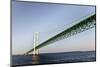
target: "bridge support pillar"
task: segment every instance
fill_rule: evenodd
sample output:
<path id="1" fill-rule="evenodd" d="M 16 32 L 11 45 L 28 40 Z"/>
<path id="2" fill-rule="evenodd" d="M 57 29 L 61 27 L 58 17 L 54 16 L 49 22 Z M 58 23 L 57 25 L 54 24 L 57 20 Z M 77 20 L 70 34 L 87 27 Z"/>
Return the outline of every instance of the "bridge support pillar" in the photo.
<path id="1" fill-rule="evenodd" d="M 38 32 L 34 32 L 33 38 L 34 36 L 33 41 L 34 39 L 34 48 L 33 55 L 39 55 L 39 49 L 36 50 L 35 47 L 38 46 L 39 42 L 39 39 Z"/>

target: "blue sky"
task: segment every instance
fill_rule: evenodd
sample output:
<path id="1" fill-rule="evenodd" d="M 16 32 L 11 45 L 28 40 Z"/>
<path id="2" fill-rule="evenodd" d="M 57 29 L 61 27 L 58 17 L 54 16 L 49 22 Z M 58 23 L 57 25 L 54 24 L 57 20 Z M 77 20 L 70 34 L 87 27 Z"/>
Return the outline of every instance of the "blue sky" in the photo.
<path id="1" fill-rule="evenodd" d="M 33 32 L 39 32 L 39 43 L 40 43 L 46 40 L 50 37 L 61 31 L 66 28 L 71 24 L 75 22 L 72 21 L 75 21 L 83 17 L 92 14 L 90 13 L 95 13 L 95 7 L 93 6 L 85 6 L 71 5 L 55 4 L 37 3 L 22 2 L 18 2 L 14 1 L 13 3 L 12 1 L 12 53 L 15 54 L 22 54 L 29 50 L 29 49 L 33 48 L 33 43 L 32 45 L 33 39 Z M 79 34 L 66 39 L 60 41 L 49 45 L 40 49 L 40 53 L 44 53 L 61 52 L 76 51 L 80 51 L 95 50 L 95 30 L 94 28 L 92 29 Z"/>

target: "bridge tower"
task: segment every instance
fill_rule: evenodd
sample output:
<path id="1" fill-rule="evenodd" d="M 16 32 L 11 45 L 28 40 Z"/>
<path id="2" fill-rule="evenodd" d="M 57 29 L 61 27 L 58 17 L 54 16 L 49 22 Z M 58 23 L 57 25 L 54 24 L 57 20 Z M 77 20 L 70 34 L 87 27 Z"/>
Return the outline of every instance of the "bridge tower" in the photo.
<path id="1" fill-rule="evenodd" d="M 34 47 L 33 55 L 39 55 L 39 49 L 36 50 L 35 47 L 39 45 L 39 36 L 38 32 L 34 32 L 33 34 L 33 38 L 34 42 L 33 40 L 34 45 L 33 43 Z"/>

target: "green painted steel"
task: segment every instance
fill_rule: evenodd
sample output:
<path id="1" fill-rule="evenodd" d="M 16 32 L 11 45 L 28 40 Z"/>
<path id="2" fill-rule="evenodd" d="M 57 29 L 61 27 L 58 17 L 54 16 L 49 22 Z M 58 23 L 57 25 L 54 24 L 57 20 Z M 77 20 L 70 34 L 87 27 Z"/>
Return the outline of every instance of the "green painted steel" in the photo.
<path id="1" fill-rule="evenodd" d="M 50 38 L 37 46 L 36 45 L 36 50 L 45 46 L 49 45 L 50 44 L 58 41 L 69 37 L 77 34 L 83 32 L 87 30 L 95 27 L 96 25 L 96 14 L 91 14 L 93 15 L 88 16 L 81 20 L 76 24 L 70 27 L 58 34 Z M 32 49 L 25 54 L 28 54 L 34 50 L 34 48 Z"/>

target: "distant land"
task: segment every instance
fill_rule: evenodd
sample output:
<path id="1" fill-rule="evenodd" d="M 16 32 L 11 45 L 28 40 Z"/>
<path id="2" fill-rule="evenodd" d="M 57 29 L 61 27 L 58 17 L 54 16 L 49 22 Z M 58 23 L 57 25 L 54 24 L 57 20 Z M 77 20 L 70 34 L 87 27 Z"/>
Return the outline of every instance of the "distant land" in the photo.
<path id="1" fill-rule="evenodd" d="M 72 51 L 66 52 L 62 52 L 50 53 L 39 53 L 42 54 L 53 54 L 64 53 L 79 53 L 83 52 L 81 53 L 88 52 L 97 52 L 94 50 L 90 50 L 92 51 Z M 22 54 L 12 54 L 12 56 L 17 55 L 24 55 L 24 53 Z M 27 54 L 30 55 L 34 55 L 32 54 Z"/>

